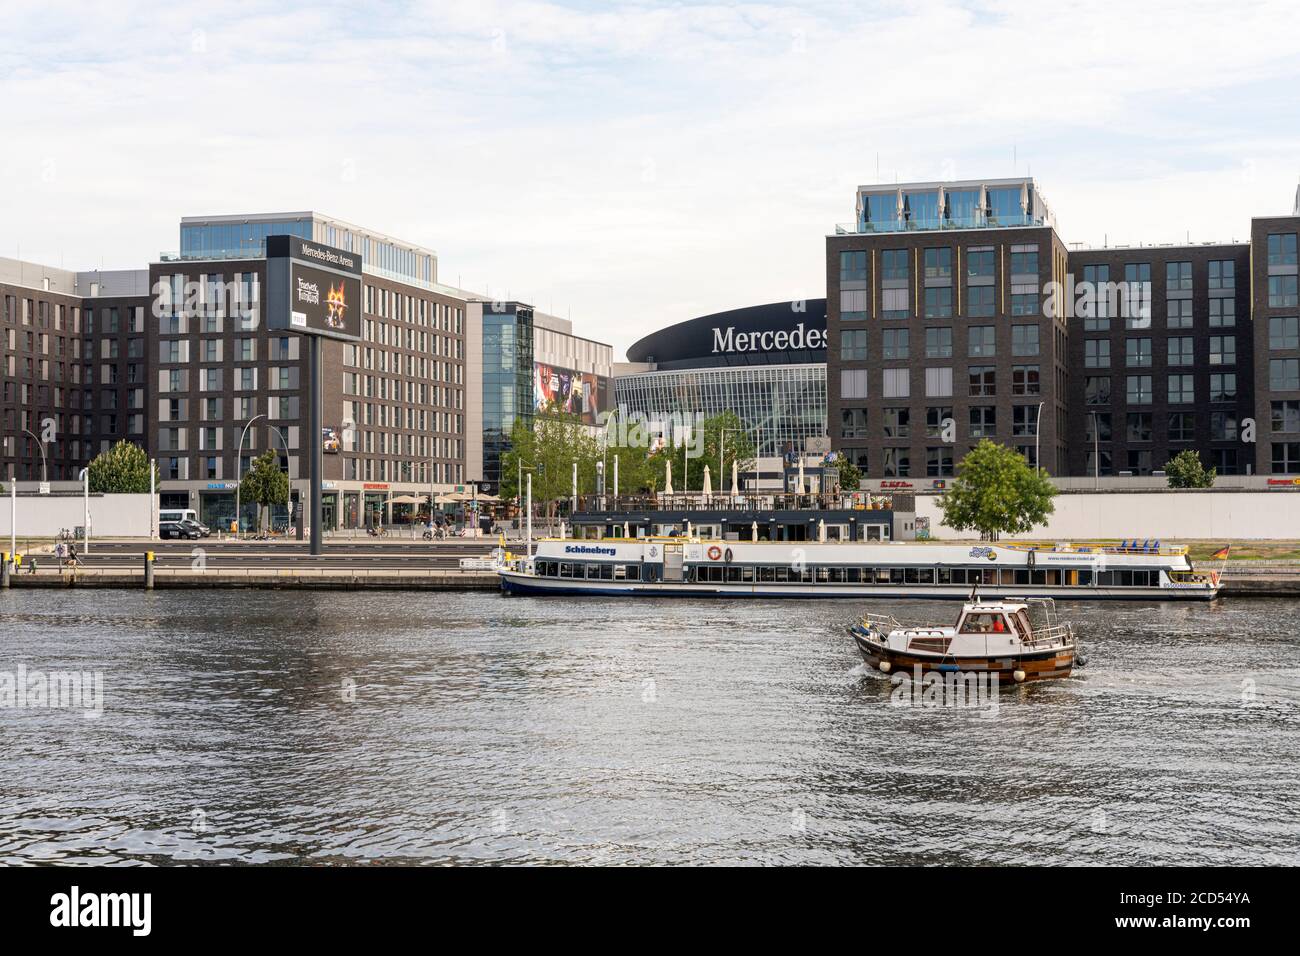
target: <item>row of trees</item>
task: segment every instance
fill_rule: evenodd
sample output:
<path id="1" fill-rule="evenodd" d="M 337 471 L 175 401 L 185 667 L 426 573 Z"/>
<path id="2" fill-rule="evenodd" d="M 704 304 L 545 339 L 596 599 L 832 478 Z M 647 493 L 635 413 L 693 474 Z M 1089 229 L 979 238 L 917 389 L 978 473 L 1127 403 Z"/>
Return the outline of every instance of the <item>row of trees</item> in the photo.
<path id="1" fill-rule="evenodd" d="M 510 434 L 511 449 L 502 455 L 500 493 L 505 498 L 519 497 L 530 473 L 534 500 L 544 505 L 547 518 L 553 517 L 558 503 L 572 495 L 574 463 L 578 469 L 578 489 L 581 494 L 594 493 L 600 468 L 605 468 L 605 488 L 612 494 L 614 461 L 618 460 L 620 495 L 654 494 L 663 490 L 668 465 L 671 461 L 674 491 L 702 490 L 704 467 L 709 466 L 714 492 L 725 492 L 730 486 L 733 463 L 740 474 L 753 469 L 756 448 L 738 416 L 730 411 L 703 420 L 690 435 L 683 436 L 687 444 L 664 442 L 648 432 L 639 420 L 620 421 L 614 414 L 603 431 L 595 434 L 578 416 L 551 405 L 535 413 L 531 426 L 518 418 Z"/>
<path id="2" fill-rule="evenodd" d="M 153 467 L 153 488 L 157 487 L 160 476 L 156 466 L 152 466 L 145 451 L 137 445 L 127 440 L 122 440 L 92 459 L 88 469 L 89 492 L 107 494 L 129 494 L 148 493 L 151 489 L 150 471 Z M 253 461 L 248 472 L 243 475 L 240 482 L 240 496 L 242 501 L 258 504 L 258 528 L 262 526 L 263 510 L 275 505 L 288 504 L 290 491 L 288 476 L 281 470 L 278 455 L 269 449 Z"/>

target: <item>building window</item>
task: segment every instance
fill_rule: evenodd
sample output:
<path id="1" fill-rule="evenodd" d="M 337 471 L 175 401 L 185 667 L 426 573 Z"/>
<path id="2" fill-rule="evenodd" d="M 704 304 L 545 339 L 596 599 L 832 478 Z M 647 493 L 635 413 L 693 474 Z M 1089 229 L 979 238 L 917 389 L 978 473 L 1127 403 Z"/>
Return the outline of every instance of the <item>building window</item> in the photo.
<path id="1" fill-rule="evenodd" d="M 1039 314 L 1038 293 L 1022 292 L 1013 292 L 1011 296 L 1011 315 L 1016 317 L 1025 316 L 1034 316 Z"/>
<path id="2" fill-rule="evenodd" d="M 1150 450 L 1131 450 L 1127 451 L 1128 470 L 1135 475 L 1148 475 L 1151 471 L 1152 454 Z"/>
<path id="3" fill-rule="evenodd" d="M 995 264 L 994 253 L 992 249 L 970 250 L 966 255 L 967 277 L 972 278 L 993 278 Z"/>
<path id="4" fill-rule="evenodd" d="M 855 361 L 866 360 L 868 355 L 866 330 L 843 330 L 841 334 L 841 361 Z"/>
<path id="5" fill-rule="evenodd" d="M 1276 391 L 1289 391 L 1300 390 L 1300 359 L 1275 359 L 1269 361 L 1270 383 L 1270 389 Z"/>
<path id="6" fill-rule="evenodd" d="M 1012 434 L 1015 438 L 1038 435 L 1039 405 L 1013 405 Z"/>
<path id="7" fill-rule="evenodd" d="M 1085 439 L 1088 443 L 1101 442 L 1109 442 L 1112 437 L 1111 413 L 1091 413 L 1086 416 L 1085 427 Z"/>
<path id="8" fill-rule="evenodd" d="M 908 329 L 884 329 L 883 334 L 883 360 L 908 360 L 910 350 L 909 346 L 910 336 Z"/>
<path id="9" fill-rule="evenodd" d="M 1269 317 L 1269 350 L 1287 350 L 1300 348 L 1300 320 L 1296 317 Z"/>
<path id="10" fill-rule="evenodd" d="M 844 321 L 861 321 L 867 318 L 867 291 L 863 289 L 840 290 L 840 318 Z"/>
<path id="11" fill-rule="evenodd" d="M 1209 263 L 1208 286 L 1209 290 L 1230 290 L 1235 289 L 1235 262 L 1231 260 L 1216 260 Z"/>
<path id="12" fill-rule="evenodd" d="M 884 369 L 882 373 L 882 398 L 902 398 L 910 396 L 910 381 L 908 369 Z"/>
<path id="13" fill-rule="evenodd" d="M 925 299 L 925 309 L 924 313 L 926 318 L 948 318 L 952 316 L 952 304 L 953 300 L 952 289 L 949 285 L 940 287 L 928 287 L 924 289 Z"/>
<path id="14" fill-rule="evenodd" d="M 1040 395 L 1040 370 L 1038 365 L 1015 365 L 1012 369 L 1012 395 Z"/>
<path id="15" fill-rule="evenodd" d="M 1209 361 L 1211 365 L 1232 365 L 1236 363 L 1235 336 L 1210 336 Z"/>
<path id="16" fill-rule="evenodd" d="M 1191 299 L 1169 299 L 1167 303 L 1167 324 L 1169 329 L 1189 329 L 1193 327 L 1193 311 Z"/>
<path id="17" fill-rule="evenodd" d="M 1297 306 L 1298 302 L 1297 289 L 1297 275 L 1292 275 L 1268 276 L 1268 295 L 1270 308 L 1289 308 Z"/>
<path id="18" fill-rule="evenodd" d="M 969 382 L 969 395 L 973 397 L 990 397 L 996 394 L 996 370 L 994 366 L 970 366 L 968 370 Z"/>
<path id="19" fill-rule="evenodd" d="M 927 477 L 942 477 L 954 475 L 953 449 L 949 447 L 928 447 L 926 451 L 927 457 Z"/>
<path id="20" fill-rule="evenodd" d="M 904 288 L 887 288 L 882 291 L 882 318 L 887 319 L 904 319 L 910 316 L 910 307 L 908 289 Z"/>
<path id="21" fill-rule="evenodd" d="M 1192 291 L 1192 262 L 1167 262 L 1166 267 L 1166 292 Z"/>
<path id="22" fill-rule="evenodd" d="M 1152 338 L 1127 338 L 1126 343 L 1126 366 L 1131 367 L 1150 367 L 1152 363 Z"/>
<path id="23" fill-rule="evenodd" d="M 841 369 L 841 398 L 849 399 L 860 398 L 866 398 L 868 394 L 868 385 L 869 369 Z"/>
<path id="24" fill-rule="evenodd" d="M 908 448 L 883 448 L 882 453 L 882 469 L 885 477 L 894 478 L 904 478 L 910 476 L 910 456 Z"/>
<path id="25" fill-rule="evenodd" d="M 1211 433 L 1211 441 L 1236 441 L 1238 437 L 1238 421 L 1236 413 L 1222 412 L 1212 412 L 1210 417 Z"/>
<path id="26" fill-rule="evenodd" d="M 968 357 L 991 357 L 995 355 L 996 349 L 995 333 L 996 329 L 994 326 L 971 326 L 968 330 Z"/>
<path id="27" fill-rule="evenodd" d="M 1189 411 L 1170 411 L 1169 416 L 1169 441 L 1192 441 L 1196 436 L 1196 416 Z"/>
<path id="28" fill-rule="evenodd" d="M 940 248 L 928 248 L 924 250 L 924 275 L 925 279 L 940 278 L 951 278 L 952 272 L 952 249 L 947 247 Z"/>
<path id="29" fill-rule="evenodd" d="M 1152 414 L 1148 412 L 1135 413 L 1131 412 L 1126 415 L 1126 441 L 1131 442 L 1150 442 L 1152 438 Z"/>
<path id="30" fill-rule="evenodd" d="M 1088 474 L 1103 475 L 1109 475 L 1113 473 L 1112 453 L 1108 450 L 1101 450 L 1097 452 L 1088 450 L 1086 468 Z"/>
<path id="31" fill-rule="evenodd" d="M 1129 405 L 1151 404 L 1152 400 L 1152 375 L 1140 375 L 1138 376 L 1128 376 L 1126 384 L 1126 398 Z"/>
<path id="32" fill-rule="evenodd" d="M 947 427 L 948 423 L 953 421 L 953 410 L 951 406 L 931 406 L 926 408 L 926 438 L 943 438 L 943 430 Z"/>
<path id="33" fill-rule="evenodd" d="M 847 439 L 868 438 L 867 425 L 867 409 L 841 409 L 841 439 Z"/>
<path id="34" fill-rule="evenodd" d="M 1017 356 L 1031 356 L 1040 354 L 1039 325 L 1012 325 L 1012 355 Z"/>
<path id="35" fill-rule="evenodd" d="M 1194 375 L 1188 374 L 1169 375 L 1168 384 L 1168 403 L 1173 404 L 1191 403 L 1195 401 L 1194 388 Z"/>
<path id="36" fill-rule="evenodd" d="M 1211 328 L 1228 327 L 1235 327 L 1235 300 L 1230 298 L 1216 298 L 1209 300 L 1209 324 Z"/>
<path id="37" fill-rule="evenodd" d="M 1270 267 L 1276 266 L 1297 265 L 1297 234 L 1269 235 L 1267 240 L 1268 256 L 1268 263 Z"/>
<path id="38" fill-rule="evenodd" d="M 1026 251 L 1012 251 L 1010 258 L 1010 269 L 1012 276 L 1032 276 L 1037 277 L 1039 272 L 1038 261 L 1038 253 L 1035 249 Z"/>
<path id="39" fill-rule="evenodd" d="M 1293 400 L 1271 401 L 1271 430 L 1275 433 L 1289 434 L 1294 433 L 1300 433 L 1300 401 Z"/>
<path id="40" fill-rule="evenodd" d="M 972 406 L 969 410 L 969 433 L 971 438 L 994 438 L 996 433 L 996 406 Z"/>
<path id="41" fill-rule="evenodd" d="M 1237 449 L 1220 449 L 1211 449 L 1211 455 L 1216 472 L 1221 475 L 1235 475 L 1239 473 L 1239 469 Z"/>
<path id="42" fill-rule="evenodd" d="M 1110 350 L 1111 344 L 1108 339 L 1088 339 L 1084 341 L 1085 353 L 1085 367 L 1092 368 L 1105 368 L 1110 366 Z"/>
<path id="43" fill-rule="evenodd" d="M 973 286 L 968 289 L 966 308 L 967 316 L 975 318 L 987 318 L 995 316 L 995 290 L 992 285 Z"/>
<path id="44" fill-rule="evenodd" d="M 866 251 L 845 251 L 840 253 L 840 282 L 853 281 L 865 281 L 867 277 L 867 261 L 868 255 Z"/>
<path id="45" fill-rule="evenodd" d="M 1089 306 L 1083 316 L 1085 331 L 1105 331 L 1110 329 L 1110 301 L 1111 295 L 1108 265 L 1089 265 L 1084 267 L 1083 293 Z"/>
<path id="46" fill-rule="evenodd" d="M 952 395 L 952 367 L 926 367 L 925 372 L 925 394 L 929 397 L 944 397 Z"/>
<path id="47" fill-rule="evenodd" d="M 952 354 L 952 329 L 947 327 L 933 327 L 925 329 L 926 343 L 925 358 L 950 358 Z"/>
<path id="48" fill-rule="evenodd" d="M 1273 442 L 1272 446 L 1271 467 L 1272 472 L 1276 474 L 1290 474 L 1300 472 L 1300 442 Z"/>
<path id="49" fill-rule="evenodd" d="M 884 407 L 882 411 L 882 423 L 883 437 L 888 439 L 910 438 L 910 410 L 906 407 Z"/>
<path id="50" fill-rule="evenodd" d="M 887 280 L 901 280 L 905 281 L 909 279 L 909 272 L 908 251 L 903 249 L 883 250 L 882 255 L 882 279 Z"/>
<path id="51" fill-rule="evenodd" d="M 1235 402 L 1237 398 L 1236 373 L 1215 373 L 1210 375 L 1210 399 L 1211 403 L 1226 402 Z"/>
<path id="52" fill-rule="evenodd" d="M 1168 351 L 1167 360 L 1169 366 L 1191 366 L 1194 361 L 1194 339 L 1190 336 L 1180 336 L 1167 339 L 1167 347 Z"/>

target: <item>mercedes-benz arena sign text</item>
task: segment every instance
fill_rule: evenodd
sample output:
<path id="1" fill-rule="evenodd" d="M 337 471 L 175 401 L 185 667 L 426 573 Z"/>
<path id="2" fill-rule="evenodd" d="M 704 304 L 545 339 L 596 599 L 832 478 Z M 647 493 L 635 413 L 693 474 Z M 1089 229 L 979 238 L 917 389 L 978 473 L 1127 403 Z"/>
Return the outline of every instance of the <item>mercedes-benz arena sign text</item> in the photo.
<path id="1" fill-rule="evenodd" d="M 805 329 L 804 323 L 800 322 L 791 330 L 767 330 L 759 332 L 737 332 L 734 326 L 729 326 L 725 329 L 713 327 L 713 353 L 762 352 L 826 348 L 826 332 L 819 329 Z"/>

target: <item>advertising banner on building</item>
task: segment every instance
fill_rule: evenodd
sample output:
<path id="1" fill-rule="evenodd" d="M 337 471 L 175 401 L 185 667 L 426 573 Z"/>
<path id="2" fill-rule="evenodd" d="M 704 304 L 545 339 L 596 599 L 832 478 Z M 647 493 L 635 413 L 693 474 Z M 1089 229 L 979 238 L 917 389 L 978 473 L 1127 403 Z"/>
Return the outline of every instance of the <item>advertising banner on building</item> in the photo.
<path id="1" fill-rule="evenodd" d="M 322 449 L 324 454 L 338 454 L 340 450 L 340 442 L 338 430 L 332 427 L 322 427 Z"/>
<path id="2" fill-rule="evenodd" d="M 537 411 L 550 406 L 567 413 L 580 416 L 585 424 L 595 425 L 599 423 L 598 414 L 608 407 L 608 379 L 591 373 L 582 373 L 536 362 L 534 369 L 534 406 Z"/>

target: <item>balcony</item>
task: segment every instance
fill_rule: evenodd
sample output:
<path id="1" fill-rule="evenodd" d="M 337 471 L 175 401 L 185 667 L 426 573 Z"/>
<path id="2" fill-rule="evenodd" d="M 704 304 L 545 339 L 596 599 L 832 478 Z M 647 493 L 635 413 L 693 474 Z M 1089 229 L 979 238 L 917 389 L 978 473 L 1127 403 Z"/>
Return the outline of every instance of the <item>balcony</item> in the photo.
<path id="1" fill-rule="evenodd" d="M 972 229 L 1029 227 L 1050 225 L 1046 217 L 1020 214 L 1012 216 L 977 215 L 973 217 L 929 219 L 891 220 L 874 222 L 840 223 L 835 226 L 835 235 L 881 234 Z"/>

